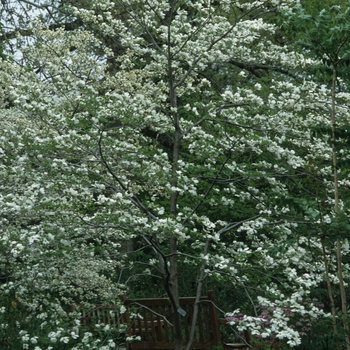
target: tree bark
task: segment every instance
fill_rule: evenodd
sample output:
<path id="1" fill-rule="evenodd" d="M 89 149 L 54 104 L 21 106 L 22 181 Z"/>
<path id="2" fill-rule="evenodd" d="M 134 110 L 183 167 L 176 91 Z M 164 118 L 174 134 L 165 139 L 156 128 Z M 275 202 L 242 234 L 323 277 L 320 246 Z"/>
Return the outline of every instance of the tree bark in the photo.
<path id="1" fill-rule="evenodd" d="M 209 247 L 209 239 L 207 238 L 204 249 L 203 254 L 203 261 L 201 267 L 200 274 L 197 285 L 196 297 L 194 305 L 192 322 L 191 325 L 189 339 L 188 343 L 186 346 L 185 350 L 190 350 L 194 337 L 195 333 L 195 329 L 197 321 L 198 313 L 198 306 L 200 299 L 202 290 L 203 282 L 205 278 L 205 270 L 206 262 L 205 258 L 208 253 Z"/>
<path id="2" fill-rule="evenodd" d="M 332 159 L 333 163 L 334 199 L 334 212 L 338 221 L 339 209 L 339 184 L 337 166 L 336 139 L 336 102 L 335 104 L 336 99 L 335 92 L 336 92 L 337 70 L 337 59 L 333 64 L 332 89 L 331 113 L 332 129 Z M 342 267 L 342 245 L 341 241 L 339 237 L 337 237 L 336 248 L 337 265 L 338 273 L 339 285 L 341 300 L 341 308 L 343 315 L 342 321 L 345 333 L 346 347 L 347 350 L 350 350 L 349 327 L 348 323 L 346 295 Z"/>
<path id="3" fill-rule="evenodd" d="M 327 287 L 328 294 L 330 302 L 331 308 L 332 321 L 333 329 L 334 334 L 336 337 L 337 350 L 341 349 L 338 333 L 337 321 L 336 317 L 336 313 L 333 295 L 329 276 L 329 269 L 328 258 L 327 260 L 325 245 L 324 239 L 323 237 L 321 241 L 322 245 L 323 257 L 325 268 L 325 276 Z"/>
<path id="4" fill-rule="evenodd" d="M 168 48 L 167 52 L 168 64 L 168 72 L 169 102 L 170 106 L 169 115 L 173 120 L 174 132 L 173 144 L 172 165 L 172 175 L 171 184 L 173 188 L 170 200 L 170 212 L 174 219 L 177 214 L 177 209 L 178 193 L 175 189 L 178 183 L 177 178 L 177 165 L 180 153 L 181 131 L 178 112 L 177 111 L 177 94 L 172 64 L 171 45 L 171 21 L 175 11 L 175 2 L 171 0 L 169 2 L 170 6 L 167 44 Z M 169 260 L 170 264 L 168 293 L 173 306 L 173 338 L 174 350 L 183 350 L 183 339 L 181 325 L 181 316 L 179 312 L 180 307 L 179 300 L 178 280 L 177 243 L 177 237 L 170 232 L 169 243 L 169 248 L 170 256 Z"/>

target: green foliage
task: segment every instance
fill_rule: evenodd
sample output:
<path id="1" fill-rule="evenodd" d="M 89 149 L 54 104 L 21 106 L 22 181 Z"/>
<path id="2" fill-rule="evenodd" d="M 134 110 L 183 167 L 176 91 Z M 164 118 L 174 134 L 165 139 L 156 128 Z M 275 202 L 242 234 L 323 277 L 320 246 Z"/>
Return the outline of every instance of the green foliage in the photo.
<path id="1" fill-rule="evenodd" d="M 312 11 L 310 13 L 310 7 L 301 5 L 295 8 L 294 12 L 287 18 L 288 23 L 295 31 L 300 45 L 308 50 L 323 62 L 323 66 L 321 75 L 327 80 L 331 75 L 332 70 L 327 70 L 327 67 L 336 67 L 338 75 L 343 78 L 348 78 L 348 69 L 350 58 L 350 49 L 349 45 L 350 37 L 350 10 L 348 6 L 342 6 L 338 4 L 324 8 L 315 14 L 315 7 L 311 7 Z"/>

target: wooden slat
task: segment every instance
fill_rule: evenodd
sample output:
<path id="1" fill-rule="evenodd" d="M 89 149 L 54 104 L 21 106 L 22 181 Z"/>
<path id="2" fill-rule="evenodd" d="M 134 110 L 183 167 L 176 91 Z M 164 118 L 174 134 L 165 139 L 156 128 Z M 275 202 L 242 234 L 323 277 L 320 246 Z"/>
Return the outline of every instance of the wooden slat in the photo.
<path id="1" fill-rule="evenodd" d="M 205 340 L 210 341 L 212 340 L 212 335 L 211 337 L 212 331 L 212 325 L 213 321 L 210 317 L 210 315 L 208 309 L 208 304 L 204 303 L 203 302 L 201 309 L 202 307 L 203 316 L 205 327 L 205 332 L 207 339 Z"/>
<path id="2" fill-rule="evenodd" d="M 194 309 L 194 304 L 190 304 L 189 306 L 188 304 L 189 318 L 189 330 L 192 324 Z M 198 330 L 196 326 L 195 328 L 194 339 L 192 340 L 197 341 L 199 340 L 198 335 Z"/>
<path id="3" fill-rule="evenodd" d="M 161 340 L 167 342 L 169 342 L 170 341 L 169 334 L 171 330 L 169 325 L 168 322 L 165 322 L 165 328 L 164 326 L 165 334 L 165 338 Z M 164 304 L 162 307 L 162 315 L 165 315 L 163 316 L 167 317 L 171 314 L 170 313 L 166 311 L 168 310 Z"/>
<path id="4" fill-rule="evenodd" d="M 217 303 L 216 297 L 214 291 L 210 290 L 212 291 L 208 291 L 208 298 L 210 302 L 209 304 L 210 316 L 211 320 L 213 320 L 212 325 L 213 342 L 218 344 L 221 342 L 220 329 L 219 323 L 218 320 L 218 312 L 216 307 Z"/>
<path id="5" fill-rule="evenodd" d="M 156 310 L 157 314 L 156 316 L 157 324 L 157 341 L 162 341 L 163 337 L 162 336 L 162 328 L 164 321 L 165 323 L 164 319 L 161 319 L 160 314 L 160 306 L 156 306 Z"/>
<path id="6" fill-rule="evenodd" d="M 186 312 L 187 312 L 184 318 L 184 323 L 185 337 L 185 341 L 188 342 L 189 340 L 189 338 L 191 323 L 189 308 L 189 305 L 186 305 Z"/>
<path id="7" fill-rule="evenodd" d="M 135 320 L 137 325 L 137 331 L 135 326 L 135 335 L 139 335 L 140 336 L 142 340 L 144 340 L 142 336 L 142 323 L 140 317 L 137 315 Z"/>
<path id="8" fill-rule="evenodd" d="M 201 342 L 205 342 L 204 334 L 203 329 L 203 324 L 201 314 L 202 309 L 200 308 L 201 304 L 199 304 L 197 318 L 197 325 L 199 333 L 199 341 Z"/>
<path id="9" fill-rule="evenodd" d="M 138 318 L 138 331 L 141 338 L 145 340 L 150 341 L 152 340 L 150 336 L 148 319 L 147 318 L 146 309 L 142 308 L 138 310 L 138 313 L 142 316 L 142 320 L 141 318 Z"/>

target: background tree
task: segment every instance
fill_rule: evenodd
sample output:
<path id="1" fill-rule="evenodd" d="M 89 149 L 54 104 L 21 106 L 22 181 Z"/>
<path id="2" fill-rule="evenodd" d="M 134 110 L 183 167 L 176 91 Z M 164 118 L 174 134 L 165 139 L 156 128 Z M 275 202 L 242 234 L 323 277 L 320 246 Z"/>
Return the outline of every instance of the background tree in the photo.
<path id="1" fill-rule="evenodd" d="M 325 125 L 319 125 L 323 131 L 328 129 L 332 148 L 333 190 L 333 212 L 334 220 L 331 228 L 325 230 L 322 239 L 323 249 L 325 253 L 325 242 L 330 239 L 331 244 L 335 238 L 337 246 L 336 250 L 337 264 L 343 325 L 346 339 L 347 349 L 350 349 L 350 344 L 348 336 L 347 305 L 342 261 L 344 252 L 342 246 L 344 239 L 347 245 L 348 220 L 346 210 L 347 204 L 347 194 L 341 189 L 348 176 L 347 163 L 347 133 L 348 117 L 346 111 L 344 114 L 344 106 L 347 102 L 348 96 L 348 90 L 345 84 L 348 78 L 348 65 L 350 56 L 349 45 L 349 35 L 350 31 L 349 18 L 350 13 L 346 2 L 338 1 L 327 4 L 320 12 L 310 9 L 307 13 L 301 6 L 294 15 L 294 22 L 298 28 L 302 28 L 300 43 L 324 63 L 317 66 L 318 71 L 317 75 L 321 83 L 329 86 L 329 97 L 324 103 L 330 114 L 330 121 Z M 326 278 L 332 313 L 334 334 L 338 337 L 337 316 L 328 269 L 328 259 L 325 254 L 324 258 L 326 269 Z M 340 348 L 339 339 L 336 347 Z"/>

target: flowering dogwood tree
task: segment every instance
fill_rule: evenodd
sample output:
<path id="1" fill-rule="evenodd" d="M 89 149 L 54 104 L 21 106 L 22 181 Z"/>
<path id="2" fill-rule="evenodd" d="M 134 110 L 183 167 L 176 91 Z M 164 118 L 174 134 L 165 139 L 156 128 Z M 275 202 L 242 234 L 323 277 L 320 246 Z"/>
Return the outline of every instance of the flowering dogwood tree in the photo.
<path id="1" fill-rule="evenodd" d="M 312 302 L 307 309 L 301 302 L 323 278 L 322 254 L 316 255 L 309 249 L 310 239 L 299 226 L 313 222 L 315 212 L 301 203 L 302 215 L 296 208 L 295 194 L 308 192 L 298 179 L 318 159 L 326 160 L 333 153 L 326 136 L 310 134 L 311 126 L 325 124 L 328 117 L 321 102 L 329 97 L 327 89 L 303 78 L 303 70 L 315 62 L 277 41 L 278 28 L 268 19 L 270 13 L 288 10 L 296 1 L 221 1 L 217 3 L 209 0 L 179 1 L 104 0 L 89 4 L 64 2 L 56 3 L 18 1 L 24 6 L 37 7 L 26 24 L 27 28 L 8 32 L 9 45 L 19 47 L 12 57 L 1 61 L 1 107 L 0 150 L 3 160 L 1 164 L 1 269 L 3 277 L 2 292 L 8 296 L 2 309 L 5 321 L 8 312 L 23 308 L 23 318 L 15 325 L 4 322 L 1 328 L 14 327 L 25 348 L 54 347 L 65 343 L 76 349 L 116 347 L 106 331 L 98 340 L 79 330 L 79 314 L 70 311 L 70 305 L 85 303 L 118 303 L 117 296 L 126 289 L 118 275 L 130 262 L 129 256 L 134 248 L 149 251 L 148 274 L 159 276 L 173 307 L 174 349 L 190 349 L 191 344 L 183 344 L 179 300 L 179 264 L 196 269 L 195 289 L 198 302 L 204 281 L 219 276 L 227 283 L 242 289 L 251 305 L 252 314 L 244 316 L 239 325 L 263 337 L 273 335 L 293 346 L 300 343 L 300 335 L 292 326 L 285 309 L 301 316 L 319 317 L 322 313 Z M 255 304 L 274 311 L 267 325 L 253 312 Z M 332 184 L 331 169 L 328 163 L 317 170 L 324 178 L 323 189 Z M 323 250 L 320 241 L 316 238 L 311 240 L 316 249 Z M 31 321 L 40 319 L 40 328 L 31 329 Z M 249 285 L 259 288 L 259 292 L 250 292 Z"/>

